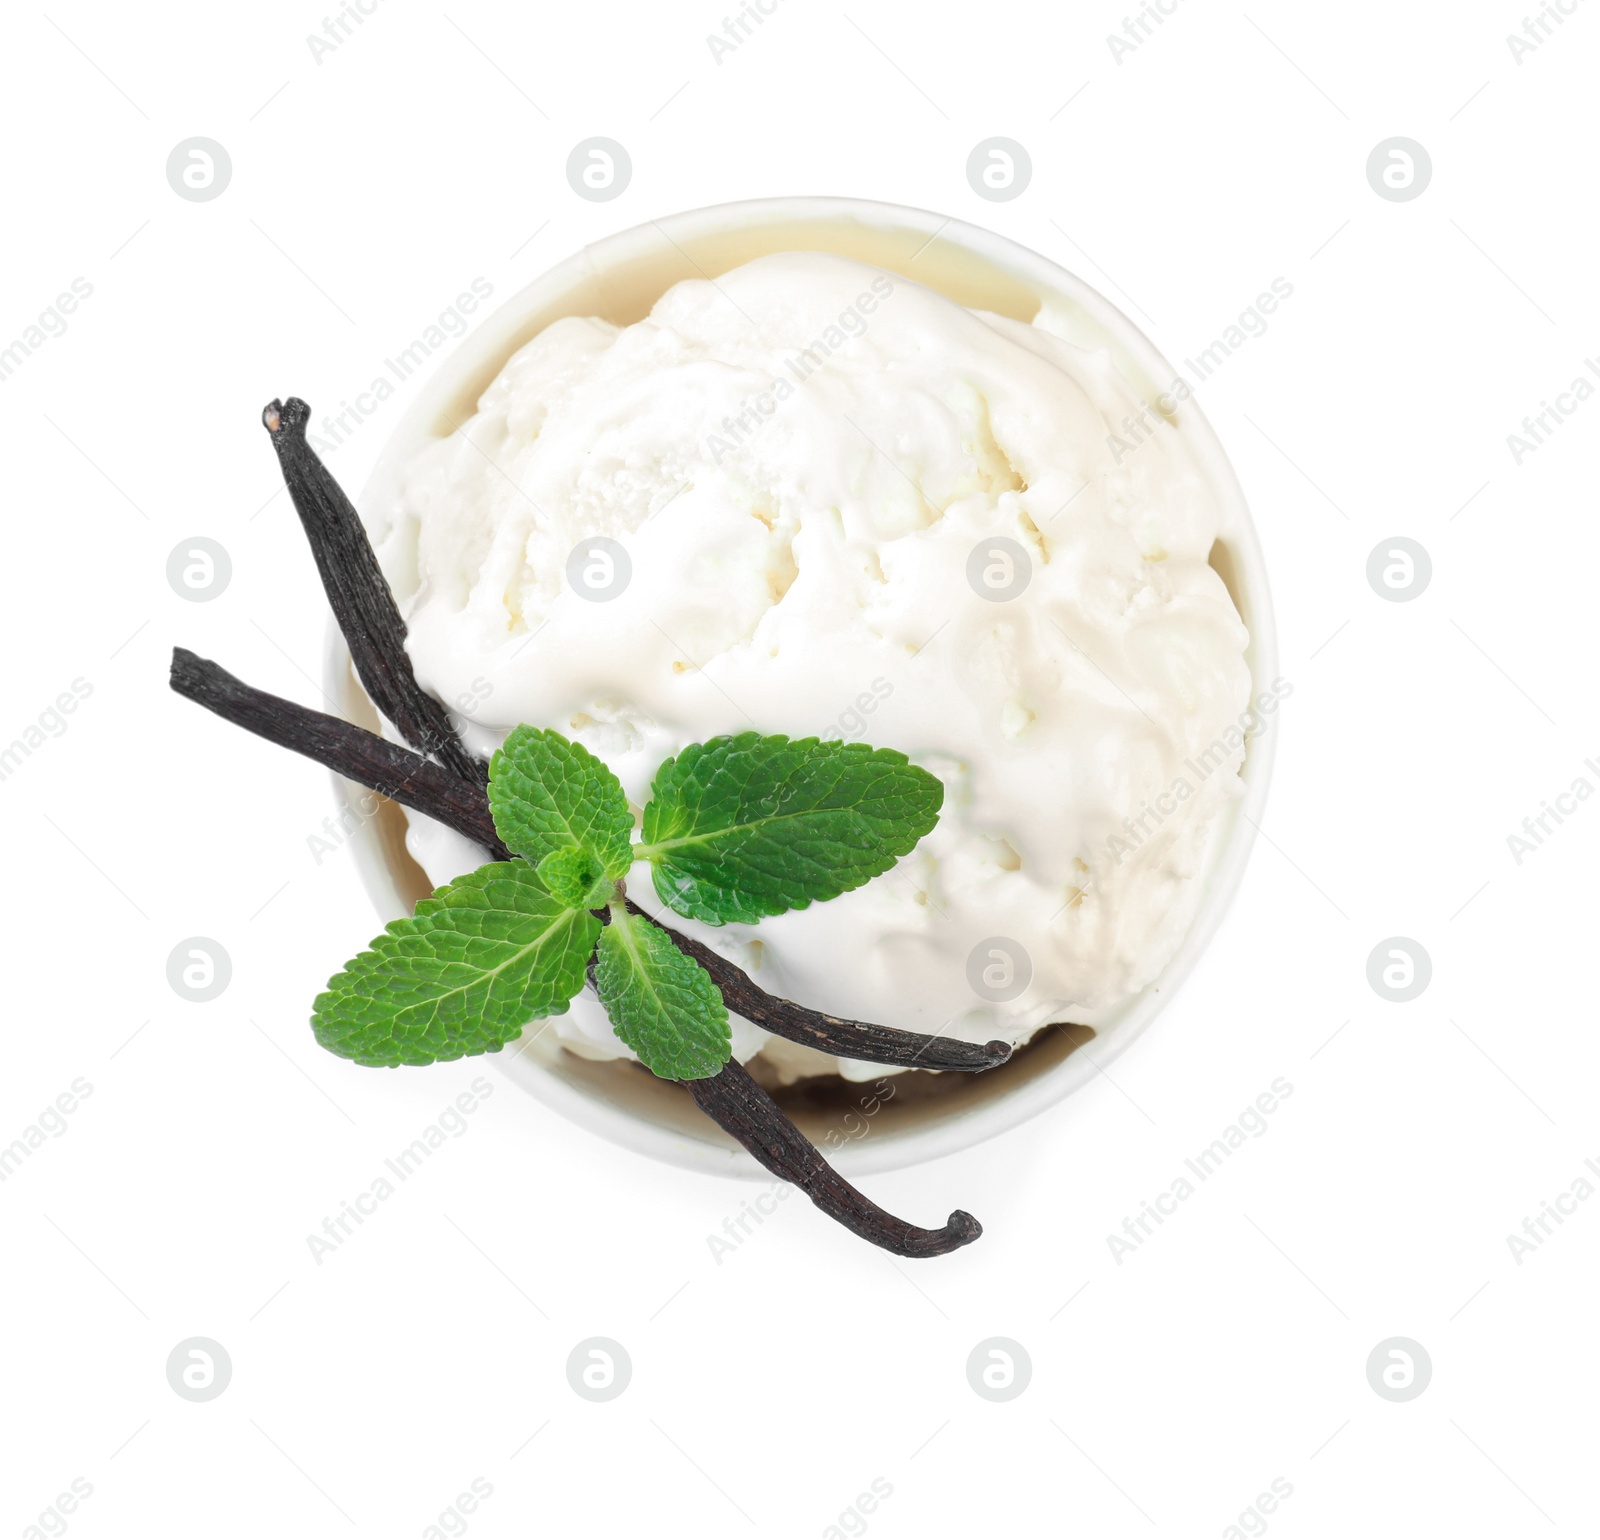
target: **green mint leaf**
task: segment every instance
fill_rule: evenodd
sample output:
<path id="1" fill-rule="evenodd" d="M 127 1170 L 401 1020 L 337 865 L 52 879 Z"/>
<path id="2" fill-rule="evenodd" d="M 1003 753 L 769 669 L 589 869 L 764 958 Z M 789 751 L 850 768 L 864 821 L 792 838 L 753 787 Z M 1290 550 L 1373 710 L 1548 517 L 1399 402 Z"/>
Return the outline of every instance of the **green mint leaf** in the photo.
<path id="1" fill-rule="evenodd" d="M 714 1076 L 731 1054 L 731 1031 L 726 1007 L 715 983 L 700 964 L 680 951 L 660 928 L 614 904 L 610 921 L 600 936 L 595 974 L 599 994 L 617 1034 L 652 1072 L 663 1079 L 684 1080 Z"/>
<path id="2" fill-rule="evenodd" d="M 611 771 L 584 747 L 555 732 L 523 725 L 514 729 L 490 761 L 489 798 L 495 826 L 506 846 L 536 865 L 554 849 L 586 844 L 599 858 L 605 874 L 616 879 L 625 875 L 633 859 L 630 847 L 633 821 L 623 788 Z"/>
<path id="3" fill-rule="evenodd" d="M 485 865 L 420 902 L 413 917 L 392 922 L 368 950 L 349 963 L 314 1003 L 313 1027 L 318 1041 L 332 1052 L 365 1065 L 423 1064 L 498 1050 L 535 1017 L 562 1014 L 583 985 L 588 960 L 601 927 L 597 917 L 556 900 L 531 865 L 515 860 Z"/>
<path id="4" fill-rule="evenodd" d="M 752 732 L 690 746 L 659 768 L 644 815 L 642 844 L 634 853 L 652 861 L 655 887 L 663 902 L 682 915 L 713 924 L 751 922 L 855 889 L 889 869 L 935 826 L 943 798 L 942 782 L 897 752 L 856 743 L 760 736 Z"/>
<path id="5" fill-rule="evenodd" d="M 615 880 L 608 877 L 598 857 L 585 845 L 563 846 L 551 852 L 538 862 L 537 871 L 555 898 L 575 909 L 594 909 L 605 905 L 616 888 Z"/>

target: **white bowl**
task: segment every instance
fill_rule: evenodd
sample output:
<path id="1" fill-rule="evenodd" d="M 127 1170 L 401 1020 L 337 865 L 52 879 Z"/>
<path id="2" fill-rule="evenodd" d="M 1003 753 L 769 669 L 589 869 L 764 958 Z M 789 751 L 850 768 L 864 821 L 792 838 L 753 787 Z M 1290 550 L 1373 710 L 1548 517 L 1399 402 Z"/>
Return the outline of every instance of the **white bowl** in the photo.
<path id="1" fill-rule="evenodd" d="M 1128 318 L 1081 279 L 1003 236 L 929 212 L 862 200 L 800 197 L 721 205 L 651 222 L 586 247 L 502 304 L 439 366 L 393 432 L 359 501 L 374 507 L 418 448 L 472 414 L 480 394 L 516 349 L 559 317 L 597 315 L 620 325 L 641 319 L 665 290 L 682 279 L 718 275 L 759 255 L 786 250 L 833 250 L 909 276 L 964 304 L 1030 321 L 1046 300 L 1072 317 L 1075 339 L 1107 347 L 1146 400 L 1171 386 L 1177 374 Z M 825 1149 L 841 1172 L 862 1176 L 950 1154 L 1013 1127 L 1058 1102 L 1099 1073 L 1069 1033 L 1044 1033 L 1005 1067 L 978 1075 L 897 1076 L 896 1093 L 872 1118 L 803 1094 L 790 1114 L 820 1144 L 836 1128 Z M 685 1093 L 627 1061 L 592 1062 L 568 1052 L 547 1031 L 491 1060 L 543 1104 L 630 1149 L 692 1168 L 760 1177 L 761 1168 L 694 1107 Z M 1201 905 L 1178 952 L 1151 985 L 1124 1003 L 1096 1033 L 1096 1063 L 1109 1064 L 1169 1003 L 1218 927 L 1240 881 L 1267 795 L 1275 734 L 1251 739 L 1242 772 L 1247 792 L 1217 819 L 1205 862 Z M 1276 643 L 1268 585 L 1259 544 L 1234 473 L 1210 425 L 1191 398 L 1172 417 L 1209 476 L 1221 511 L 1221 535 L 1213 558 L 1248 628 L 1253 697 L 1276 677 Z M 404 850 L 404 815 L 387 805 L 379 818 L 358 819 L 351 842 L 362 877 L 383 922 L 408 914 L 429 885 Z M 374 726 L 373 709 L 353 676 L 344 642 L 331 624 L 325 660 L 326 687 L 338 710 L 354 721 Z M 342 809 L 360 789 L 335 778 Z M 870 1083 L 850 1096 L 872 1095 Z"/>

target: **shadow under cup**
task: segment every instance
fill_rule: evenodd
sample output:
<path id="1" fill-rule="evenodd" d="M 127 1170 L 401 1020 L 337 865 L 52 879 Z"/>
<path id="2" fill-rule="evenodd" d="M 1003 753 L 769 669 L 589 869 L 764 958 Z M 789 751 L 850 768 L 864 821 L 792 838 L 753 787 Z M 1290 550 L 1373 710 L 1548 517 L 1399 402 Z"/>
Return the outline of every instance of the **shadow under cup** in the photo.
<path id="1" fill-rule="evenodd" d="M 474 413 L 478 397 L 515 351 L 557 318 L 596 315 L 621 326 L 640 320 L 667 289 L 683 279 L 711 278 L 764 254 L 803 250 L 836 252 L 911 278 L 963 304 L 1029 322 L 1047 302 L 1076 344 L 1107 348 L 1140 395 L 1153 403 L 1178 375 L 1122 313 L 1071 273 L 1003 237 L 929 212 L 846 199 L 792 198 L 719 206 L 652 222 L 589 246 L 522 290 L 489 317 L 439 366 L 391 436 L 359 501 L 366 514 L 389 499 L 405 463 L 430 439 L 445 437 Z M 902 1167 L 956 1151 L 1022 1122 L 1093 1078 L 1099 1071 L 1079 1049 L 1096 1036 L 1095 1062 L 1108 1064 L 1157 1014 L 1203 951 L 1236 889 L 1264 803 L 1275 735 L 1251 738 L 1242 772 L 1246 795 L 1219 817 L 1206 853 L 1200 909 L 1179 950 L 1155 981 L 1103 1018 L 1098 1029 L 1059 1026 L 1042 1031 L 1005 1066 L 977 1075 L 907 1072 L 860 1084 L 825 1075 L 775 1092 L 776 1100 L 840 1171 L 852 1177 Z M 489 1060 L 547 1106 L 624 1146 L 690 1168 L 759 1177 L 767 1174 L 677 1088 L 630 1061 L 595 1061 L 567 1052 L 549 1031 L 526 1036 Z M 1208 423 L 1190 398 L 1166 416 L 1186 438 L 1217 499 L 1221 534 L 1210 556 L 1248 627 L 1253 699 L 1276 677 L 1276 639 L 1261 552 L 1236 477 Z M 387 801 L 370 815 L 371 793 L 335 777 L 340 810 L 355 821 L 350 845 L 367 889 L 384 923 L 409 913 L 431 886 L 405 850 L 405 814 Z M 344 641 L 330 623 L 324 683 L 338 713 L 363 726 L 376 727 L 374 710 L 353 674 Z"/>

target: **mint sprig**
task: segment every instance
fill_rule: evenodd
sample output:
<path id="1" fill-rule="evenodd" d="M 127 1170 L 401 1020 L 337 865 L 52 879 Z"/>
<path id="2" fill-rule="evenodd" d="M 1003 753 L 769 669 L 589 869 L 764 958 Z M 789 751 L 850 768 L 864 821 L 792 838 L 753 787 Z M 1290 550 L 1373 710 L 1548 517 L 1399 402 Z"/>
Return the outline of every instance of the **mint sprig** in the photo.
<path id="1" fill-rule="evenodd" d="M 885 872 L 935 826 L 943 798 L 943 784 L 896 752 L 856 743 L 760 736 L 752 732 L 691 746 L 658 769 L 643 822 L 643 844 L 637 854 L 651 861 L 657 895 L 677 913 L 712 924 L 749 922 L 838 896 Z"/>
<path id="2" fill-rule="evenodd" d="M 619 1037 L 653 1073 L 665 1079 L 698 1080 L 715 1074 L 731 1053 L 731 1029 L 724 1000 L 704 967 L 678 949 L 663 930 L 613 904 L 609 922 L 599 939 L 595 976 L 599 996 Z"/>
<path id="3" fill-rule="evenodd" d="M 553 731 L 524 726 L 516 727 L 490 761 L 489 800 L 496 828 L 507 848 L 535 864 L 548 854 L 563 847 L 586 846 L 597 856 L 608 877 L 624 877 L 633 859 L 630 846 L 634 823 L 622 786 L 610 769 L 587 749 Z"/>
<path id="4" fill-rule="evenodd" d="M 333 979 L 314 1005 L 313 1028 L 319 1043 L 344 1057 L 372 1066 L 420 1065 L 496 1050 L 517 1037 L 530 1019 L 564 1013 L 584 982 L 586 965 L 602 927 L 595 916 L 555 899 L 534 868 L 522 861 L 491 863 L 440 889 L 419 904 L 413 917 L 392 922 L 383 935 Z"/>
<path id="5" fill-rule="evenodd" d="M 551 852 L 539 861 L 537 870 L 555 897 L 574 908 L 591 909 L 605 905 L 617 885 L 607 874 L 599 858 L 585 845 L 563 847 Z"/>
<path id="6" fill-rule="evenodd" d="M 854 744 L 748 733 L 693 745 L 659 767 L 643 817 L 643 842 L 632 843 L 633 817 L 620 781 L 595 755 L 552 730 L 518 726 L 491 760 L 488 797 L 496 831 L 515 859 L 490 864 L 438 890 L 335 976 L 314 1006 L 313 1026 L 320 1043 L 344 1057 L 369 1065 L 422 1064 L 500 1049 L 535 1018 L 563 1014 L 590 974 L 617 1035 L 658 1077 L 687 1081 L 714 1077 L 731 1056 L 731 1032 L 726 1004 L 710 975 L 651 921 L 627 910 L 622 880 L 636 859 L 650 862 L 657 894 L 675 912 L 713 924 L 749 922 L 838 896 L 890 870 L 938 821 L 942 783 L 897 752 Z"/>

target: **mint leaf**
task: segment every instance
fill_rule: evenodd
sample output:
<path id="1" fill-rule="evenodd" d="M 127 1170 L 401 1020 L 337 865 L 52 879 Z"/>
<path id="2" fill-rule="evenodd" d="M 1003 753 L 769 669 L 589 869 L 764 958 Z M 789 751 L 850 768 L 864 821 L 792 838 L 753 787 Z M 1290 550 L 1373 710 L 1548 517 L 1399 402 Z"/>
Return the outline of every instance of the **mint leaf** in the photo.
<path id="1" fill-rule="evenodd" d="M 623 788 L 611 771 L 584 747 L 555 732 L 523 725 L 514 729 L 490 761 L 489 804 L 497 830 L 507 847 L 536 864 L 554 849 L 585 844 L 598 856 L 606 876 L 623 877 L 634 859 L 630 849 L 633 821 Z"/>
<path id="2" fill-rule="evenodd" d="M 596 917 L 556 900 L 531 865 L 517 860 L 485 865 L 420 902 L 413 917 L 396 921 L 337 976 L 314 1004 L 313 1027 L 318 1041 L 333 1052 L 363 1065 L 425 1064 L 499 1049 L 535 1017 L 562 1014 L 584 984 L 586 964 L 601 926 Z"/>
<path id="3" fill-rule="evenodd" d="M 615 882 L 607 876 L 599 859 L 586 845 L 563 846 L 549 853 L 538 863 L 537 871 L 555 898 L 573 908 L 591 909 L 604 906 L 615 889 Z"/>
<path id="4" fill-rule="evenodd" d="M 714 981 L 700 964 L 680 951 L 660 928 L 614 904 L 599 942 L 595 978 L 599 994 L 618 1036 L 656 1076 L 673 1080 L 705 1079 L 715 1074 L 731 1054 L 731 1031 L 726 1007 Z"/>
<path id="5" fill-rule="evenodd" d="M 935 826 L 944 795 L 941 782 L 897 752 L 856 743 L 760 736 L 753 732 L 690 746 L 658 769 L 644 815 L 642 844 L 634 853 L 652 861 L 656 892 L 677 913 L 712 924 L 751 922 L 855 889 L 888 869 Z"/>

